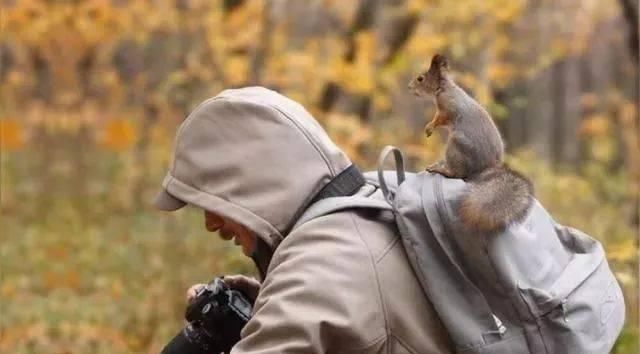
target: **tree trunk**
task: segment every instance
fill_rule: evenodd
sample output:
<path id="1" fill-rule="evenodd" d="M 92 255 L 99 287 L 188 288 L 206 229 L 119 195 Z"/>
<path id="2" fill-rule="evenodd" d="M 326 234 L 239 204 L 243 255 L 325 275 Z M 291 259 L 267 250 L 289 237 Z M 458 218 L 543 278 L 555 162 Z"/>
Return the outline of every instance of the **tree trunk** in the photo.
<path id="1" fill-rule="evenodd" d="M 268 0 L 264 0 L 262 12 L 262 25 L 259 42 L 256 45 L 250 59 L 249 84 L 253 85 L 257 85 L 261 83 L 262 72 L 265 64 L 265 60 L 268 55 L 269 45 L 271 34 L 273 30 L 272 8 L 272 1 Z"/>
<path id="2" fill-rule="evenodd" d="M 623 15 L 626 21 L 628 30 L 628 43 L 629 49 L 637 65 L 640 58 L 639 47 L 640 43 L 639 32 L 640 30 L 638 17 L 639 15 L 638 0 L 619 0 L 622 10 Z"/>
<path id="3" fill-rule="evenodd" d="M 336 82 L 328 81 L 321 96 L 319 107 L 324 111 L 329 111 L 336 110 L 345 113 L 352 114 L 356 114 L 366 121 L 368 119 L 370 107 L 370 98 L 365 96 L 347 92 Z M 350 64 L 354 61 L 356 48 L 355 45 L 355 38 L 358 32 L 371 29 L 376 19 L 380 2 L 379 0 L 360 0 L 353 23 L 345 36 L 346 48 L 343 60 Z"/>
<path id="4" fill-rule="evenodd" d="M 552 133 L 554 144 L 553 148 L 554 162 L 558 164 L 568 164 L 575 165 L 579 162 L 580 143 L 578 134 L 581 117 L 580 104 L 580 92 L 579 59 L 576 57 L 569 57 L 555 64 L 553 72 L 554 84 L 554 91 L 552 91 L 554 106 L 554 115 L 553 122 L 555 126 Z"/>

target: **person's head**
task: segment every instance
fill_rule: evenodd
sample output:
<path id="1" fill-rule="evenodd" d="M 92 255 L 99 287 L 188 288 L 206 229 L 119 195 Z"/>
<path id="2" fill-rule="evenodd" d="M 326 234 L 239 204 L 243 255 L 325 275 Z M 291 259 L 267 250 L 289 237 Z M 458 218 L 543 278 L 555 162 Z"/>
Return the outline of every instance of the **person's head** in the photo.
<path id="1" fill-rule="evenodd" d="M 239 89 L 227 90 L 197 106 L 181 125 L 176 136 L 173 163 L 163 182 L 163 188 L 156 198 L 155 204 L 159 209 L 170 211 L 190 204 L 208 212 L 211 230 L 220 230 L 224 239 L 225 227 L 218 226 L 221 221 L 241 244 L 243 239 L 237 235 L 251 234 L 257 237 L 257 250 L 275 249 L 319 191 L 330 181 L 351 165 L 351 161 L 329 138 L 324 130 L 301 105 L 273 91 L 258 86 Z"/>
<path id="2" fill-rule="evenodd" d="M 204 221 L 206 229 L 211 232 L 217 232 L 221 239 L 228 241 L 234 239 L 235 244 L 241 246 L 243 253 L 247 256 L 251 256 L 256 248 L 256 236 L 248 229 L 244 226 L 232 220 L 208 211 L 204 209 Z"/>

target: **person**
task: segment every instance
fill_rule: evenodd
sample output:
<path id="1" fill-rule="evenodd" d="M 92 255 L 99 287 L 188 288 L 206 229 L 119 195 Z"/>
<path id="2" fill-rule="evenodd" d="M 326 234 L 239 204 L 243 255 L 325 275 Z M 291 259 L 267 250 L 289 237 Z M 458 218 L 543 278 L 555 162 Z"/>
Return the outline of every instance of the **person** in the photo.
<path id="1" fill-rule="evenodd" d="M 173 161 L 154 203 L 160 210 L 173 211 L 190 204 L 203 210 L 206 230 L 218 233 L 223 240 L 235 240 L 245 254 L 253 259 L 260 273 L 261 282 L 239 275 L 224 278 L 232 286 L 244 286 L 255 299 L 252 317 L 241 332 L 241 339 L 232 349 L 231 353 L 453 353 L 451 342 L 433 307 L 424 294 L 408 261 L 393 218 L 388 211 L 353 209 L 335 212 L 296 226 L 296 221 L 309 206 L 324 196 L 334 181 L 354 182 L 359 173 L 347 156 L 331 141 L 324 130 L 301 105 L 271 90 L 259 86 L 227 90 L 201 104 L 190 113 L 177 132 Z M 376 186 L 368 183 L 345 193 L 369 195 L 379 192 Z M 193 296 L 193 286 L 188 293 Z"/>

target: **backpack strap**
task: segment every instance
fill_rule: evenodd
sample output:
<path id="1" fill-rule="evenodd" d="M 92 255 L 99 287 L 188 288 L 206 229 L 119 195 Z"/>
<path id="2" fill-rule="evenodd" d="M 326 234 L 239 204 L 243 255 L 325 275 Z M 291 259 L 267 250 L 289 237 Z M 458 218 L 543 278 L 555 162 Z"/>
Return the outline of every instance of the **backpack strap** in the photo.
<path id="1" fill-rule="evenodd" d="M 375 198 L 358 195 L 354 196 L 347 196 L 326 198 L 318 201 L 312 205 L 299 217 L 294 226 L 294 229 L 304 223 L 318 217 L 342 210 L 358 208 L 387 210 L 392 211 L 392 206 L 386 202 Z"/>
<path id="2" fill-rule="evenodd" d="M 396 166 L 396 177 L 395 186 L 399 186 L 405 179 L 404 161 L 401 151 L 396 147 L 388 145 L 381 152 L 378 160 L 377 181 L 374 185 L 379 186 L 383 193 L 386 202 L 371 196 L 365 196 L 361 194 L 354 195 L 366 182 L 365 178 L 355 165 L 352 165 L 337 176 L 319 192 L 312 203 L 303 213 L 298 219 L 293 227 L 294 228 L 312 219 L 335 212 L 347 209 L 361 208 L 386 210 L 393 211 L 393 196 L 396 193 L 390 190 L 385 179 L 385 173 L 383 170 L 383 165 L 389 154 L 393 152 Z"/>
<path id="3" fill-rule="evenodd" d="M 395 146 L 387 145 L 382 151 L 379 156 L 377 164 L 377 169 L 379 185 L 385 198 L 389 204 L 393 205 L 393 200 L 395 196 L 395 193 L 390 192 L 384 177 L 383 166 L 385 161 L 390 153 L 393 153 L 395 162 L 396 180 L 396 185 L 399 186 L 405 180 L 405 176 L 404 161 L 401 151 Z"/>
<path id="4" fill-rule="evenodd" d="M 348 196 L 352 195 L 358 191 L 365 183 L 365 178 L 355 164 L 352 164 L 341 172 L 327 184 L 323 187 L 313 199 L 311 203 L 314 203 L 320 200 L 333 197 Z"/>

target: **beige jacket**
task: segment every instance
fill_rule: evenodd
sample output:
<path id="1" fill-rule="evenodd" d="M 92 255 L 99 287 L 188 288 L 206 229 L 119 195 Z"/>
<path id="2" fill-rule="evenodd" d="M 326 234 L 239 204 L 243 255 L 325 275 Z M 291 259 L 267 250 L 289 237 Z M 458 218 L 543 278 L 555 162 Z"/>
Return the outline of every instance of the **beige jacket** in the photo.
<path id="1" fill-rule="evenodd" d="M 173 165 L 163 183 L 164 190 L 156 198 L 156 205 L 163 210 L 175 210 L 189 203 L 230 218 L 246 226 L 267 243 L 274 253 L 254 308 L 254 315 L 242 332 L 242 338 L 231 353 L 451 353 L 449 339 L 432 306 L 423 293 L 408 262 L 391 216 L 379 211 L 343 211 L 312 220 L 292 230 L 296 220 L 309 205 L 313 196 L 334 177 L 351 164 L 345 154 L 332 143 L 324 131 L 302 106 L 273 91 L 258 87 L 227 90 L 197 107 L 183 123 L 177 134 Z"/>

